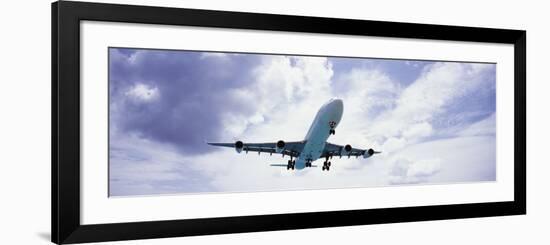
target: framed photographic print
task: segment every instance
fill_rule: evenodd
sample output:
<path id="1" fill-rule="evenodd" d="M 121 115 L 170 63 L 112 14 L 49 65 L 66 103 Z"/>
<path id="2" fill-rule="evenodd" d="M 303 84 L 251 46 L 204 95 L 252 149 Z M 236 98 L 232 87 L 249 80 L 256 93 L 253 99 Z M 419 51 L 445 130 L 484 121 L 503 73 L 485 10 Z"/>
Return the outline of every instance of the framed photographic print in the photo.
<path id="1" fill-rule="evenodd" d="M 391 22 L 93 3 L 62 1 L 52 3 L 52 241 L 58 244 L 341 226 L 526 214 L 525 91 L 525 31 Z"/>

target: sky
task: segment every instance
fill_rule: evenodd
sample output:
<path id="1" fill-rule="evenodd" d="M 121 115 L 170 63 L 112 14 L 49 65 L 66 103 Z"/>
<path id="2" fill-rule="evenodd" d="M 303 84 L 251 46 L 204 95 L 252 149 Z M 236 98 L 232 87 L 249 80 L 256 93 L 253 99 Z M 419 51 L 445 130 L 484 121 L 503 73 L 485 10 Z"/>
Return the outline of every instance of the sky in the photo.
<path id="1" fill-rule="evenodd" d="M 455 184 L 496 180 L 496 64 L 479 63 L 276 55 L 119 48 L 109 48 L 109 196 L 120 196 L 199 193 L 276 191 L 337 188 L 374 187 L 419 184 Z M 209 146 L 205 142 L 233 142 L 240 140 L 246 143 L 302 140 L 320 106 L 334 96 L 344 101 L 344 113 L 336 133 L 327 140 L 332 143 L 366 149 L 372 148 L 383 152 L 370 158 L 334 158 L 329 172 L 316 168 L 309 168 L 302 171 L 290 171 L 269 164 L 284 164 L 289 160 L 278 155 L 239 154 L 231 148 Z"/>

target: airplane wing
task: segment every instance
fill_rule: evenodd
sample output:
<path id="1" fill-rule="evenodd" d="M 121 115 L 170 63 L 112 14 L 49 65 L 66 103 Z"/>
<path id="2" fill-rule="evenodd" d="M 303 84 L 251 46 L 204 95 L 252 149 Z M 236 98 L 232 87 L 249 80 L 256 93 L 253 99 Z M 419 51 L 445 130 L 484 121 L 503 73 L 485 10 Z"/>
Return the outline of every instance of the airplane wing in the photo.
<path id="1" fill-rule="evenodd" d="M 243 151 L 247 153 L 250 151 L 259 153 L 282 154 L 294 157 L 298 157 L 300 154 L 305 144 L 305 141 L 293 142 L 284 142 L 282 145 L 285 145 L 282 147 L 277 147 L 277 145 L 281 146 L 281 141 L 280 142 L 266 143 L 245 143 L 238 141 L 235 143 L 208 143 L 209 145 L 227 147 L 235 148 L 239 152 Z"/>
<path id="2" fill-rule="evenodd" d="M 348 145 L 344 146 L 343 146 L 326 142 L 324 150 L 321 156 L 321 158 L 336 156 L 349 156 L 347 157 L 353 156 L 357 157 L 362 156 L 366 158 L 366 157 L 370 157 L 371 155 L 380 153 L 382 152 L 377 151 L 372 150 L 374 149 L 362 149 L 354 148 Z"/>

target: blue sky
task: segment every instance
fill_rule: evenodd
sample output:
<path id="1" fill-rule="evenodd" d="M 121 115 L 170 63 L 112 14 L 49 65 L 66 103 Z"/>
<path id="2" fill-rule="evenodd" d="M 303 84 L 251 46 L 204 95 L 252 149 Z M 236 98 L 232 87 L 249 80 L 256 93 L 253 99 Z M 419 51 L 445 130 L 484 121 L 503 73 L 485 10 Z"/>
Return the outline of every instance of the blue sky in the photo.
<path id="1" fill-rule="evenodd" d="M 495 141 L 495 93 L 496 81 L 495 64 L 326 57 L 292 56 L 114 48 L 109 48 L 110 141 L 109 146 L 110 196 L 211 192 L 238 192 L 359 187 L 417 184 L 450 183 L 492 181 L 496 180 Z M 333 143 L 350 144 L 355 147 L 380 149 L 384 153 L 368 159 L 335 159 L 330 172 L 326 173 L 314 168 L 303 171 L 288 171 L 284 168 L 269 167 L 269 163 L 283 163 L 287 161 L 279 156 L 237 154 L 234 150 L 207 146 L 204 141 L 230 142 L 241 140 L 248 142 L 268 142 L 302 140 L 319 106 L 334 96 L 344 100 L 344 115 L 337 134 L 328 140 Z"/>

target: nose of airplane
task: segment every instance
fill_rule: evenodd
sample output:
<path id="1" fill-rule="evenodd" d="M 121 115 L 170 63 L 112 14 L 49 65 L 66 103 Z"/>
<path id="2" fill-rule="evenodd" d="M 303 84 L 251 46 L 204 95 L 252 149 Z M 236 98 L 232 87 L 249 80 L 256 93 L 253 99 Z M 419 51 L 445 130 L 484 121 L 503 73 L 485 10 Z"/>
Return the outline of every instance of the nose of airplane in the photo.
<path id="1" fill-rule="evenodd" d="M 328 103 L 333 107 L 335 107 L 339 109 L 340 110 L 344 109 L 343 108 L 343 101 L 340 99 L 336 98 L 332 98 L 330 102 Z"/>

